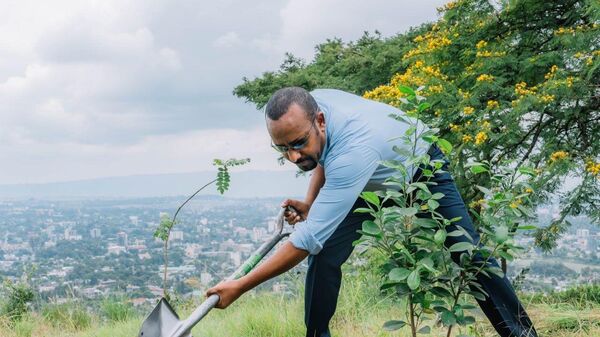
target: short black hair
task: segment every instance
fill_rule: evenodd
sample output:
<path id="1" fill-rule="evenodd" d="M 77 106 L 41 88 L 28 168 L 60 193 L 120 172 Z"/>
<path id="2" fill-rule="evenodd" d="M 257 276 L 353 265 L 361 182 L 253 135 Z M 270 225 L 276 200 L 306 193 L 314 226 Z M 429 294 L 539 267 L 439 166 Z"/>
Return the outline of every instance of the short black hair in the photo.
<path id="1" fill-rule="evenodd" d="M 286 113 L 292 104 L 297 104 L 305 111 L 309 120 L 313 120 L 319 110 L 318 104 L 308 91 L 299 87 L 287 87 L 278 90 L 272 95 L 265 107 L 265 113 L 268 118 L 272 120 L 277 120 Z"/>

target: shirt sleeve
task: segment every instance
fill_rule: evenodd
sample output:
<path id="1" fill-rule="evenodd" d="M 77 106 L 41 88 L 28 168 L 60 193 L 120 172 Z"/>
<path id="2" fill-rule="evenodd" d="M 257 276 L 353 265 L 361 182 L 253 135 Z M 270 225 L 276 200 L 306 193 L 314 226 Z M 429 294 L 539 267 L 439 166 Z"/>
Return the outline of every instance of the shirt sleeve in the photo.
<path id="1" fill-rule="evenodd" d="M 289 240 L 295 248 L 306 250 L 312 255 L 318 254 L 327 240 L 334 232 L 349 212 L 379 164 L 380 156 L 375 150 L 367 147 L 355 147 L 332 160 L 325 168 L 325 184 L 320 190 L 309 212 L 306 221 L 297 225 Z"/>

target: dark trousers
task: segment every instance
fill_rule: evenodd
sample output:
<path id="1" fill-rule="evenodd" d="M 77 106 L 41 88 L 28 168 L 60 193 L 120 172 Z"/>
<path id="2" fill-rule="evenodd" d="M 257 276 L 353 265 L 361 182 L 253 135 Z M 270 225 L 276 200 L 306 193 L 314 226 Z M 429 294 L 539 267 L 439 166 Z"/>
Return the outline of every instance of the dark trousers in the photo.
<path id="1" fill-rule="evenodd" d="M 309 266 L 306 278 L 305 297 L 305 322 L 307 329 L 306 337 L 331 337 L 328 326 L 335 311 L 342 277 L 341 266 L 348 258 L 353 249 L 352 243 L 361 236 L 356 231 L 362 228 L 362 222 L 371 218 L 368 214 L 352 212 L 359 207 L 366 207 L 365 202 L 359 198 L 347 216 L 328 240 L 319 254 L 309 256 L 308 261 Z M 499 334 L 504 337 L 533 337 L 537 336 L 532 323 L 516 295 L 510 283 L 506 277 L 501 278 L 490 273 L 490 277 L 480 274 L 477 280 L 489 296 L 485 301 L 478 301 L 481 308 Z M 479 235 L 474 228 L 466 207 L 449 172 L 437 174 L 430 180 L 438 183 L 434 186 L 428 186 L 432 193 L 440 192 L 444 194 L 443 198 L 439 200 L 440 205 L 437 210 L 446 218 L 463 217 L 460 221 L 455 222 L 448 228 L 448 232 L 453 231 L 452 226 L 460 226 L 468 232 L 475 242 L 479 242 Z M 441 151 L 434 144 L 428 152 L 432 159 L 445 159 L 445 164 L 442 169 L 447 170 L 448 162 Z M 448 237 L 445 243 L 448 247 L 457 242 L 469 239 L 462 237 Z M 413 182 L 421 180 L 421 172 L 420 167 L 413 178 Z M 487 262 L 498 266 L 497 260 L 491 259 Z"/>

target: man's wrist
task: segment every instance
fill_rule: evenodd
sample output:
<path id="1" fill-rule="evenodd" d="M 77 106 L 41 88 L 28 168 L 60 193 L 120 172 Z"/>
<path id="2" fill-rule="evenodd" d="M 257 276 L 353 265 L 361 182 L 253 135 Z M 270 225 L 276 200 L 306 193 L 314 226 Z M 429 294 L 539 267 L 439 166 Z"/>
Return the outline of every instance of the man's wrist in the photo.
<path id="1" fill-rule="evenodd" d="M 250 290 L 254 287 L 250 281 L 247 274 L 237 280 L 239 288 L 245 293 L 246 292 Z"/>

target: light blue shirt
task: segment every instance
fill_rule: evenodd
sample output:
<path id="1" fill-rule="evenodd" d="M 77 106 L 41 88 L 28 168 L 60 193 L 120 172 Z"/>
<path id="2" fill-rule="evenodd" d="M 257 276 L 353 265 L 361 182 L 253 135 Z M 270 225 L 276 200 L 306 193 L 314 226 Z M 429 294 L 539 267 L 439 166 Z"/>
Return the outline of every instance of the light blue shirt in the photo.
<path id="1" fill-rule="evenodd" d="M 379 164 L 383 160 L 396 160 L 403 161 L 407 159 L 393 150 L 393 145 L 412 151 L 412 145 L 405 144 L 402 139 L 392 140 L 404 134 L 410 125 L 390 118 L 389 114 L 398 114 L 410 119 L 400 110 L 389 105 L 338 90 L 328 89 L 318 89 L 311 92 L 325 116 L 326 126 L 326 141 L 319 164 L 323 166 L 325 174 L 325 183 L 311 207 L 305 222 L 297 224 L 289 240 L 297 248 L 305 250 L 314 255 L 319 253 L 328 239 L 350 211 L 362 191 L 367 190 L 385 190 L 384 180 L 398 172 Z M 417 142 L 416 155 L 427 153 L 429 144 L 421 140 Z M 416 168 L 408 166 L 409 178 L 414 175 Z M 418 127 L 420 133 L 428 128 L 419 121 Z"/>

